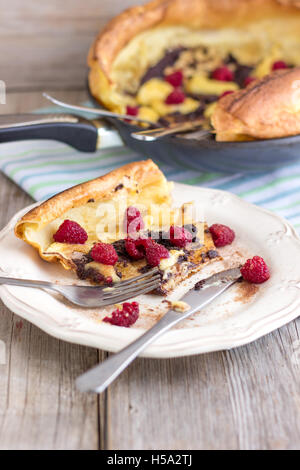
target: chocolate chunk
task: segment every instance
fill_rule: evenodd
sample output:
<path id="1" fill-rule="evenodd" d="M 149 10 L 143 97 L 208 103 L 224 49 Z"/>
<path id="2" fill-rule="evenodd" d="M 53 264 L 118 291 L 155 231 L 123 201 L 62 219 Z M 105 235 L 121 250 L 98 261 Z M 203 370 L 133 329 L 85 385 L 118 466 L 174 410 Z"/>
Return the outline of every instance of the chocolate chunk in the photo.
<path id="1" fill-rule="evenodd" d="M 105 278 L 104 277 L 101 273 L 99 273 L 96 269 L 92 268 L 85 269 L 85 265 L 91 261 L 85 256 L 84 256 L 79 260 L 73 260 L 76 265 L 76 269 L 77 275 L 79 279 L 84 280 L 88 279 L 98 284 L 103 282 Z"/>
<path id="2" fill-rule="evenodd" d="M 149 230 L 147 233 L 148 237 L 150 237 L 156 241 L 158 243 L 164 246 L 169 250 L 181 250 L 182 248 L 175 245 L 171 243 L 169 231 L 164 231 L 154 232 Z M 183 227 L 187 230 L 193 235 L 193 239 L 192 240 L 193 242 L 197 241 L 197 236 L 196 238 L 197 230 L 197 229 L 195 225 L 191 224 L 187 224 Z"/>
<path id="3" fill-rule="evenodd" d="M 179 113 L 181 112 L 170 113 L 166 119 L 167 119 L 169 124 L 171 123 L 169 122 L 175 123 L 179 123 L 183 122 L 192 121 L 202 118 L 205 109 L 205 105 L 201 104 L 200 104 L 198 108 L 194 111 L 190 113 L 185 114 Z"/>
<path id="4" fill-rule="evenodd" d="M 141 85 L 153 78 L 161 78 L 164 76 L 164 72 L 165 68 L 173 65 L 178 59 L 180 55 L 185 49 L 184 47 L 180 47 L 175 49 L 166 51 L 166 52 L 163 58 L 157 63 L 153 66 L 148 69 L 142 78 L 140 83 Z"/>
<path id="5" fill-rule="evenodd" d="M 147 265 L 144 266 L 139 269 L 138 271 L 143 274 L 146 273 L 152 269 L 152 267 L 151 266 L 147 264 Z"/>
<path id="6" fill-rule="evenodd" d="M 251 67 L 243 65 L 238 65 L 236 71 L 235 70 L 234 80 L 240 87 L 244 87 L 244 82 L 247 77 L 249 77 L 249 76 L 253 70 L 253 67 Z"/>
<path id="7" fill-rule="evenodd" d="M 92 203 L 96 201 L 92 198 L 87 201 L 88 203 Z"/>
<path id="8" fill-rule="evenodd" d="M 250 75 L 254 68 L 254 67 L 244 65 L 240 64 L 236 58 L 231 54 L 228 54 L 228 55 L 225 61 L 225 64 L 231 64 L 235 66 L 234 76 L 234 80 L 240 87 L 244 87 L 244 82 L 246 78 Z"/>
<path id="9" fill-rule="evenodd" d="M 230 53 L 229 53 L 224 62 L 226 64 L 238 64 L 238 62 L 236 58 Z"/>
<path id="10" fill-rule="evenodd" d="M 213 259 L 219 256 L 218 252 L 215 250 L 209 250 L 207 253 L 207 255 L 209 259 Z"/>
<path id="11" fill-rule="evenodd" d="M 185 253 L 185 255 L 181 255 L 179 256 L 177 261 L 178 263 L 182 263 L 188 261 L 188 257 Z"/>
<path id="12" fill-rule="evenodd" d="M 200 280 L 202 281 L 199 281 L 195 284 L 194 289 L 195 290 L 197 291 L 201 289 L 205 283 L 205 280 Z"/>
<path id="13" fill-rule="evenodd" d="M 120 259 L 130 260 L 130 258 L 125 248 L 125 240 L 117 240 L 112 244 L 116 251 Z"/>
<path id="14" fill-rule="evenodd" d="M 192 242 L 195 243 L 197 240 L 197 231 L 198 233 L 197 227 L 193 224 L 185 224 L 184 227 L 186 230 L 190 232 L 193 236 Z"/>
<path id="15" fill-rule="evenodd" d="M 125 186 L 122 184 L 118 184 L 120 185 L 116 186 L 114 190 L 115 192 L 123 188 Z"/>

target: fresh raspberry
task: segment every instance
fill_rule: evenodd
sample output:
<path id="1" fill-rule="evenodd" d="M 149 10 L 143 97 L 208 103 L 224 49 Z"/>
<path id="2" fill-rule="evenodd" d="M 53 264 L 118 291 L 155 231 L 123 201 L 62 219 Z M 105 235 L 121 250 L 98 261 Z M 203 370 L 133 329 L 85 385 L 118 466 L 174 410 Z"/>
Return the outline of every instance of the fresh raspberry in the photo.
<path id="1" fill-rule="evenodd" d="M 141 238 L 137 240 L 136 239 L 137 246 L 142 247 L 146 250 L 147 249 L 152 246 L 156 244 L 156 242 L 150 237 L 148 238 Z"/>
<path id="2" fill-rule="evenodd" d="M 134 260 L 138 260 L 144 258 L 145 256 L 145 252 L 142 247 L 138 247 L 136 243 L 137 240 L 132 239 L 128 239 L 126 240 L 125 241 L 125 248 L 130 257 L 134 259 Z"/>
<path id="3" fill-rule="evenodd" d="M 139 108 L 136 106 L 129 106 L 129 104 L 126 108 L 126 114 L 132 116 L 137 116 L 139 111 Z"/>
<path id="4" fill-rule="evenodd" d="M 55 242 L 63 243 L 76 244 L 83 244 L 87 241 L 88 237 L 86 232 L 77 222 L 66 219 L 60 226 L 57 231 L 53 236 Z"/>
<path id="5" fill-rule="evenodd" d="M 254 81 L 255 81 L 255 77 L 254 77 L 249 76 L 245 78 L 243 82 L 243 86 L 246 87 L 251 83 Z"/>
<path id="6" fill-rule="evenodd" d="M 134 324 L 137 320 L 139 316 L 139 305 L 136 301 L 131 303 L 127 302 L 122 305 L 122 310 L 118 309 L 112 312 L 111 317 L 105 317 L 102 321 L 107 322 L 117 326 L 129 327 Z"/>
<path id="7" fill-rule="evenodd" d="M 244 265 L 241 269 L 241 273 L 244 279 L 248 282 L 258 284 L 262 283 L 266 281 L 270 278 L 270 274 L 269 269 L 264 260 L 264 259 L 258 256 L 254 256 L 252 259 L 248 259 Z"/>
<path id="8" fill-rule="evenodd" d="M 223 97 L 233 93 L 233 91 L 232 90 L 228 90 L 224 92 L 220 95 L 219 99 L 223 98 Z"/>
<path id="9" fill-rule="evenodd" d="M 174 88 L 180 87 L 182 85 L 183 79 L 183 74 L 181 70 L 177 70 L 172 73 L 168 75 L 165 76 L 165 81 L 166 81 L 171 84 Z"/>
<path id="10" fill-rule="evenodd" d="M 128 238 L 125 242 L 125 248 L 130 257 L 131 257 L 136 260 L 137 260 L 141 259 L 145 257 L 147 248 L 148 248 L 154 244 L 156 244 L 154 240 L 150 238 L 140 238 L 136 239 Z"/>
<path id="11" fill-rule="evenodd" d="M 209 229 L 216 247 L 222 247 L 224 246 L 232 243 L 235 237 L 235 233 L 232 229 L 225 225 L 219 224 L 213 224 Z"/>
<path id="12" fill-rule="evenodd" d="M 94 246 L 91 251 L 90 254 L 93 260 L 102 264 L 107 265 L 114 265 L 118 260 L 118 256 L 116 251 L 113 245 L 105 243 L 99 242 L 94 245 Z"/>
<path id="13" fill-rule="evenodd" d="M 288 66 L 285 61 L 280 60 L 275 62 L 274 62 L 272 66 L 272 71 L 283 69 L 289 68 L 288 67 Z"/>
<path id="14" fill-rule="evenodd" d="M 170 229 L 170 242 L 174 245 L 178 247 L 184 248 L 187 244 L 192 242 L 193 238 L 192 234 L 187 230 L 183 227 L 175 226 L 171 226 Z"/>
<path id="15" fill-rule="evenodd" d="M 221 66 L 223 67 L 216 68 L 212 73 L 212 78 L 216 80 L 225 81 L 233 81 L 234 79 L 234 75 L 232 71 L 227 67 L 225 66 Z"/>
<path id="16" fill-rule="evenodd" d="M 183 91 L 179 88 L 175 88 L 167 97 L 165 101 L 166 104 L 170 105 L 177 104 L 181 104 L 185 99 L 185 95 Z"/>
<path id="17" fill-rule="evenodd" d="M 146 249 L 146 257 L 148 264 L 152 267 L 158 266 L 160 263 L 161 259 L 169 258 L 169 252 L 164 246 L 157 243 L 153 241 L 153 243 L 149 245 Z"/>
<path id="18" fill-rule="evenodd" d="M 132 206 L 129 206 L 126 211 L 126 218 L 125 216 L 126 227 L 127 233 L 134 233 L 143 229 L 144 228 L 144 224 L 140 211 L 136 208 Z"/>

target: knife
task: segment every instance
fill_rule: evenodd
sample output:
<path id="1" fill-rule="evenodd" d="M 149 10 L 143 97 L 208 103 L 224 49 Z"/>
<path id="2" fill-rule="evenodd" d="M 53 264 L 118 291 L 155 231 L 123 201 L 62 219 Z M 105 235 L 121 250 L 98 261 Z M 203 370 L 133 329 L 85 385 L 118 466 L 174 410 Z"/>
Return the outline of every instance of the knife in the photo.
<path id="1" fill-rule="evenodd" d="M 93 152 L 99 149 L 123 145 L 121 138 L 115 128 L 100 119 L 89 120 L 82 117 L 71 114 L 33 114 L 0 115 L 0 143 L 23 140 L 40 139 L 47 139 L 61 141 L 83 152 Z"/>
<path id="2" fill-rule="evenodd" d="M 80 376 L 76 380 L 76 386 L 81 392 L 92 391 L 98 393 L 103 392 L 118 376 L 145 348 L 168 330 L 181 321 L 186 318 L 197 312 L 211 302 L 241 278 L 240 267 L 218 273 L 201 282 L 201 288 L 198 290 L 192 289 L 180 300 L 189 306 L 183 313 L 173 309 L 170 310 L 149 330 L 132 343 L 100 364 Z"/>

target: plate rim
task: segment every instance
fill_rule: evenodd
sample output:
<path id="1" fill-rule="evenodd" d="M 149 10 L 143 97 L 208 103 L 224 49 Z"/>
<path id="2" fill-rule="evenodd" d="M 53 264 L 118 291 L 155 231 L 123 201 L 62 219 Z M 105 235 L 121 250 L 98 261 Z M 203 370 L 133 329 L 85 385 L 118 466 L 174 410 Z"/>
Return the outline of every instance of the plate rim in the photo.
<path id="1" fill-rule="evenodd" d="M 282 309 L 277 312 L 273 312 L 253 324 L 250 332 L 246 335 L 235 335 L 231 339 L 225 336 L 218 339 L 216 333 L 207 339 L 209 344 L 205 344 L 202 339 L 202 347 L 197 346 L 197 338 L 189 339 L 190 346 L 188 350 L 183 350 L 177 346 L 177 350 L 170 347 L 168 342 L 164 345 L 157 342 L 147 348 L 141 356 L 156 358 L 166 358 L 192 355 L 209 352 L 229 349 L 250 343 L 263 336 L 273 331 L 298 317 L 297 311 L 300 306 L 300 292 L 296 303 L 291 310 L 285 311 L 281 314 Z M 20 300 L 13 296 L 6 286 L 2 285 L 0 288 L 0 296 L 4 304 L 12 311 L 35 325 L 52 336 L 56 337 L 62 340 L 70 342 L 103 349 L 114 352 L 121 348 L 108 346 L 111 339 L 108 334 L 108 341 L 101 341 L 101 346 L 92 335 L 81 331 L 75 331 L 66 327 L 62 328 L 60 324 L 56 322 L 56 326 L 51 325 L 43 316 L 39 317 L 40 313 L 33 307 L 26 304 L 22 305 Z M 288 231 L 288 236 L 293 242 L 297 244 L 300 252 L 300 238 L 290 223 L 280 216 L 264 208 L 257 206 L 242 199 L 236 195 L 226 191 L 210 188 L 192 187 L 200 192 L 212 193 L 212 195 L 224 197 L 234 200 L 242 205 L 271 216 L 286 227 Z M 5 234 L 9 231 L 16 220 L 24 213 L 39 203 L 39 202 L 24 208 L 13 216 L 4 228 L 0 232 L 0 241 Z M 129 340 L 122 344 L 124 346 L 129 343 L 142 334 L 144 330 L 140 328 L 132 328 L 127 329 Z M 191 189 L 191 185 L 187 185 L 180 183 L 175 183 L 175 188 L 186 187 Z M 169 340 L 176 334 L 176 330 L 168 332 L 164 337 L 168 336 Z M 105 328 L 108 333 L 112 325 L 105 325 L 101 323 L 101 327 Z M 191 330 L 191 328 L 180 328 L 181 333 L 185 330 Z M 300 282 L 298 288 L 300 289 Z"/>

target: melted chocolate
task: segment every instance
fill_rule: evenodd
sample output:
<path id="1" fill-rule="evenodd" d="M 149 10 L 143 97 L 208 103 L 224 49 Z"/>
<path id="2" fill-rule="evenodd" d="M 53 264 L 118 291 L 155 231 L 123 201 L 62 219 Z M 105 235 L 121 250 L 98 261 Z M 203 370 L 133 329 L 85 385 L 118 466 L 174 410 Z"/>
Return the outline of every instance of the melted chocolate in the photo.
<path id="1" fill-rule="evenodd" d="M 200 280 L 202 281 L 199 281 L 195 284 L 194 289 L 194 290 L 198 291 L 199 290 L 204 286 L 205 282 L 205 280 Z"/>
<path id="2" fill-rule="evenodd" d="M 180 47 L 172 50 L 168 50 L 164 56 L 158 63 L 153 66 L 149 68 L 142 78 L 140 83 L 141 85 L 153 78 L 161 78 L 164 76 L 164 72 L 165 68 L 173 65 L 178 59 L 180 55 L 185 49 L 184 47 Z"/>
<path id="3" fill-rule="evenodd" d="M 76 265 L 76 269 L 77 275 L 79 279 L 84 280 L 88 279 L 97 284 L 101 283 L 105 280 L 104 276 L 95 269 L 94 268 L 90 268 L 86 269 L 85 265 L 92 261 L 92 258 L 88 255 L 83 255 L 80 259 L 76 260 L 73 260 Z"/>
<path id="4" fill-rule="evenodd" d="M 234 76 L 234 80 L 241 88 L 242 86 L 243 88 L 245 79 L 250 75 L 254 68 L 254 67 L 244 65 L 240 64 L 236 58 L 231 54 L 230 53 L 225 61 L 225 64 L 231 64 L 235 66 Z"/>
<path id="5" fill-rule="evenodd" d="M 161 126 L 167 127 L 171 124 L 197 120 L 204 117 L 204 112 L 207 106 L 208 105 L 218 100 L 218 96 L 214 95 L 205 95 L 188 94 L 185 95 L 199 101 L 199 107 L 194 111 L 187 114 L 183 114 L 179 112 L 172 113 L 160 118 L 157 124 Z M 142 78 L 140 84 L 141 85 L 153 78 L 163 78 L 165 69 L 168 67 L 173 66 L 178 59 L 181 53 L 189 49 L 181 46 L 175 49 L 167 51 L 162 59 L 156 64 L 148 69 Z M 228 65 L 232 65 L 234 70 L 234 81 L 241 87 L 243 87 L 245 79 L 250 75 L 253 70 L 253 67 L 240 64 L 236 58 L 232 54 L 228 54 L 227 58 L 225 59 L 224 63 Z M 189 67 L 197 67 L 196 61 L 194 64 L 189 64 Z"/>

